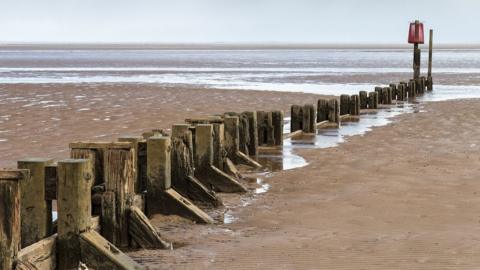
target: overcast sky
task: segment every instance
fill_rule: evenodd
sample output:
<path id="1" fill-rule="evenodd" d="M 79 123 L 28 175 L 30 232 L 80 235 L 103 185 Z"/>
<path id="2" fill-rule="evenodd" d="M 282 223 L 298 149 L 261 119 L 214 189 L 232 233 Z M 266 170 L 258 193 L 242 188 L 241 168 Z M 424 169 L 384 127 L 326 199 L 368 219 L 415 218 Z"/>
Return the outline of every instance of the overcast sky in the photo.
<path id="1" fill-rule="evenodd" d="M 436 43 L 480 43 L 480 0 L 402 0 L 398 1 L 380 0 L 185 0 L 0 0 L 0 42 L 111 42 L 198 43 L 224 42 L 229 43 L 264 43 L 269 42 L 292 43 L 405 43 L 408 29 L 408 22 L 417 18 L 425 22 L 426 29 L 434 27 Z"/>

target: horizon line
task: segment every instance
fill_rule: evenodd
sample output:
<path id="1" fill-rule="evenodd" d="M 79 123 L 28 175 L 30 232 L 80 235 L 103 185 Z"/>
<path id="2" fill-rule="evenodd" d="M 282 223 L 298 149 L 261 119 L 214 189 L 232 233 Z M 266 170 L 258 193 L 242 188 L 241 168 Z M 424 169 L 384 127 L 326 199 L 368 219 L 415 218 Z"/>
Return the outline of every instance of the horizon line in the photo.
<path id="1" fill-rule="evenodd" d="M 403 43 L 368 43 L 364 42 L 354 43 L 335 42 L 315 43 L 285 42 L 186 42 L 182 43 L 168 42 L 4 42 L 0 41 L 0 49 L 97 49 L 401 49 L 410 48 L 413 44 Z M 439 49 L 480 49 L 480 43 L 434 43 L 434 48 Z M 428 47 L 427 43 L 419 45 L 422 47 Z"/>

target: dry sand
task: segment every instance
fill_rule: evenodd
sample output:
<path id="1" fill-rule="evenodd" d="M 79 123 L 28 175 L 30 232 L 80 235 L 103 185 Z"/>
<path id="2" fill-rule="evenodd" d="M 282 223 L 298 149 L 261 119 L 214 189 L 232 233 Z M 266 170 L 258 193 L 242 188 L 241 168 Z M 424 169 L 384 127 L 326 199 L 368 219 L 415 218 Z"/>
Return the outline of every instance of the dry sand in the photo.
<path id="1" fill-rule="evenodd" d="M 461 100 L 425 104 L 422 113 L 402 115 L 392 124 L 375 129 L 364 136 L 352 137 L 338 147 L 326 149 L 306 149 L 297 151 L 311 164 L 302 168 L 274 173 L 265 180 L 272 186 L 268 192 L 260 195 L 232 196 L 226 201 L 249 203 L 247 207 L 235 207 L 233 214 L 237 219 L 232 224 L 214 225 L 195 225 L 177 220 L 167 222 L 158 216 L 152 220 L 165 237 L 175 242 L 176 250 L 133 251 L 128 254 L 153 269 L 480 269 L 480 263 L 480 168 L 480 119 L 471 116 L 480 115 L 480 100 Z M 108 140 L 123 134 L 137 134 L 153 128 L 165 128 L 185 118 L 229 111 L 240 111 L 248 109 L 287 109 L 290 104 L 316 100 L 317 96 L 301 94 L 169 88 L 133 85 L 92 87 L 70 85 L 32 86 L 0 86 L 1 103 L 0 112 L 2 132 L 0 138 L 8 140 L 0 143 L 2 166 L 15 164 L 16 159 L 27 156 L 65 157 L 68 142 L 79 140 Z M 5 102 L 5 97 L 16 98 Z"/>

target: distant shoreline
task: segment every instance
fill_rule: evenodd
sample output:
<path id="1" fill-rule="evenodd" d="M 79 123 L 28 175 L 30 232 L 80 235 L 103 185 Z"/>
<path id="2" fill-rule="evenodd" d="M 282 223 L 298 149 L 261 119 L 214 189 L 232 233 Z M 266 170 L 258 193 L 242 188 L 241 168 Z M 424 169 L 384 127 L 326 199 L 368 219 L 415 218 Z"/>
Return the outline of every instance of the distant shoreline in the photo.
<path id="1" fill-rule="evenodd" d="M 118 50 L 293 50 L 297 49 L 301 50 L 316 49 L 409 49 L 413 46 L 410 44 L 322 44 L 297 44 L 267 43 L 263 44 L 245 43 L 236 44 L 230 43 L 191 44 L 159 43 L 4 43 L 0 42 L 0 49 L 3 50 L 58 50 L 64 49 L 69 50 L 109 50 L 113 49 Z M 480 49 L 480 44 L 434 44 L 434 49 Z M 427 44 L 423 44 L 421 47 L 427 47 Z"/>

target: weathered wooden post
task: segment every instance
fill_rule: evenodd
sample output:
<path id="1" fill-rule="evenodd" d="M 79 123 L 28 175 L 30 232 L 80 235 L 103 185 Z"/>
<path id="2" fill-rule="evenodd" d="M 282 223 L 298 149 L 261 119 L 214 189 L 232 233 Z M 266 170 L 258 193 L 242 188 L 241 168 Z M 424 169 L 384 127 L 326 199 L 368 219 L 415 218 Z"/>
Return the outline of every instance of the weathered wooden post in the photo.
<path id="1" fill-rule="evenodd" d="M 339 124 L 340 122 L 340 112 L 339 103 L 337 99 L 330 99 L 328 102 L 328 107 L 329 111 L 328 118 L 329 122 L 333 122 Z"/>
<path id="2" fill-rule="evenodd" d="M 367 91 L 360 91 L 359 94 L 360 105 L 360 109 L 367 109 L 368 100 Z"/>
<path id="3" fill-rule="evenodd" d="M 169 137 L 161 136 L 154 136 L 147 139 L 147 199 L 146 204 L 147 214 L 150 215 L 161 212 L 162 208 L 162 196 L 163 192 L 171 187 L 171 156 L 170 152 L 171 146 L 171 142 Z"/>
<path id="4" fill-rule="evenodd" d="M 239 143 L 240 151 L 247 155 L 249 155 L 249 149 L 248 144 L 250 140 L 249 135 L 249 130 L 250 130 L 248 118 L 244 115 L 240 114 L 237 114 L 239 118 Z"/>
<path id="5" fill-rule="evenodd" d="M 203 185 L 199 180 L 195 178 L 194 174 L 193 151 L 190 147 L 192 140 L 192 133 L 190 130 L 190 126 L 186 124 L 176 124 L 172 126 L 172 140 L 171 163 L 171 179 L 172 187 L 183 196 L 195 202 L 200 202 L 204 204 L 208 204 L 211 206 L 218 206 L 222 204 L 221 200 L 217 197 L 215 193 Z M 223 149 L 223 144 L 219 147 Z"/>
<path id="6" fill-rule="evenodd" d="M 58 209 L 58 238 L 57 242 L 58 262 L 58 269 L 63 270 L 76 269 L 81 259 L 81 254 L 79 234 L 88 230 L 91 223 L 91 189 L 93 178 L 92 171 L 87 160 L 83 159 L 67 159 L 58 162 L 58 199 L 57 203 Z"/>
<path id="7" fill-rule="evenodd" d="M 315 109 L 313 104 L 305 104 L 302 109 L 302 115 L 303 119 L 302 120 L 302 131 L 306 133 L 315 133 L 316 128 L 315 121 L 316 120 L 315 113 Z"/>
<path id="8" fill-rule="evenodd" d="M 171 141 L 170 137 L 162 136 L 153 136 L 147 139 L 147 172 L 148 176 L 147 187 L 147 212 L 149 216 L 156 213 L 167 214 L 176 214 L 203 223 L 213 223 L 213 220 L 204 212 L 180 194 L 175 191 L 171 186 Z M 212 134 L 210 134 L 211 144 L 210 152 L 212 156 L 213 163 L 213 141 Z M 212 131 L 213 133 L 213 127 L 210 125 Z M 196 133 L 196 137 L 200 134 Z"/>
<path id="9" fill-rule="evenodd" d="M 135 153 L 133 161 L 133 165 L 135 169 L 134 180 L 133 178 L 134 183 L 134 187 L 135 193 L 140 193 L 144 191 L 146 183 L 145 184 L 146 178 L 146 143 L 145 139 L 141 136 L 126 136 L 118 138 L 118 142 L 127 142 L 131 143 L 134 149 Z"/>
<path id="10" fill-rule="evenodd" d="M 51 201 L 46 201 L 45 190 L 45 167 L 53 163 L 53 159 L 43 158 L 29 158 L 18 161 L 18 169 L 28 169 L 30 172 L 30 177 L 21 182 L 21 199 L 22 203 L 21 208 L 22 221 L 21 225 L 22 243 L 22 248 L 30 245 L 42 239 L 47 237 L 51 234 L 52 218 L 52 208 Z"/>
<path id="11" fill-rule="evenodd" d="M 368 108 L 371 109 L 377 109 L 378 107 L 378 92 L 369 92 L 368 103 Z"/>
<path id="12" fill-rule="evenodd" d="M 92 185 L 98 185 L 104 183 L 104 174 L 103 169 L 104 159 L 103 157 L 105 145 L 109 143 L 87 143 L 77 142 L 75 143 L 70 143 L 69 147 L 71 150 L 70 154 L 70 158 L 75 159 L 85 159 L 89 160 L 93 173 L 94 180 Z"/>
<path id="13" fill-rule="evenodd" d="M 379 104 L 384 104 L 383 89 L 382 87 L 377 87 L 379 86 L 375 87 L 375 91 L 377 94 L 378 105 Z"/>
<path id="14" fill-rule="evenodd" d="M 384 104 L 392 104 L 392 89 L 389 87 L 385 87 L 382 89 L 383 103 Z"/>
<path id="15" fill-rule="evenodd" d="M 398 94 L 397 92 L 398 88 L 397 90 L 397 85 L 393 83 L 392 83 L 388 86 L 390 87 L 392 91 L 392 95 L 391 96 L 392 100 L 397 100 L 398 98 L 397 99 Z"/>
<path id="16" fill-rule="evenodd" d="M 257 112 L 255 111 L 247 111 L 242 113 L 248 121 L 249 131 L 248 129 L 249 137 L 248 135 L 249 141 L 247 142 L 248 148 L 248 154 L 252 156 L 258 156 L 258 144 L 259 146 L 258 131 L 257 127 L 258 125 L 258 119 Z"/>
<path id="17" fill-rule="evenodd" d="M 273 129 L 274 137 L 274 145 L 283 145 L 283 139 L 284 119 L 284 115 L 283 111 L 273 111 L 272 114 Z"/>
<path id="18" fill-rule="evenodd" d="M 432 69 L 432 62 L 433 44 L 433 31 L 431 28 L 429 31 L 429 46 L 428 65 L 427 86 L 427 90 L 432 92 L 433 88 Z"/>
<path id="19" fill-rule="evenodd" d="M 426 78 L 425 76 L 421 76 L 420 79 L 420 90 L 421 94 L 424 94 L 425 90 L 427 86 Z"/>
<path id="20" fill-rule="evenodd" d="M 257 122 L 258 144 L 261 145 L 266 145 L 270 146 L 274 145 L 274 136 L 273 129 L 274 131 L 273 123 L 273 119 L 272 112 L 261 111 L 257 111 Z"/>
<path id="21" fill-rule="evenodd" d="M 291 123 L 290 132 L 294 132 L 298 130 L 303 130 L 303 114 L 302 107 L 298 105 L 292 105 L 291 108 Z"/>
<path id="22" fill-rule="evenodd" d="M 398 86 L 397 91 L 397 100 L 401 101 L 405 100 L 405 85 L 402 83 L 401 82 Z"/>
<path id="23" fill-rule="evenodd" d="M 328 104 L 328 100 L 324 99 L 318 99 L 317 106 L 317 123 L 318 123 L 329 120 L 328 119 L 328 115 L 329 111 Z"/>
<path id="24" fill-rule="evenodd" d="M 213 165 L 217 167 L 218 168 L 223 169 L 224 167 L 224 162 L 226 157 L 226 153 L 224 147 L 224 124 L 222 123 L 214 123 L 212 124 L 213 128 L 213 153 L 214 151 L 213 160 Z"/>
<path id="25" fill-rule="evenodd" d="M 352 95 L 350 98 L 350 114 L 356 116 L 356 115 L 360 115 L 360 106 L 359 95 Z"/>
<path id="26" fill-rule="evenodd" d="M 350 114 L 350 96 L 345 94 L 341 94 L 343 95 L 340 95 L 340 115 L 343 115 Z"/>
<path id="27" fill-rule="evenodd" d="M 408 98 L 410 99 L 416 97 L 417 93 L 416 87 L 416 83 L 415 80 L 411 79 L 408 83 Z"/>
<path id="28" fill-rule="evenodd" d="M 195 127 L 195 168 L 196 166 L 195 176 L 205 185 L 211 189 L 223 192 L 244 192 L 247 190 L 236 179 L 222 171 L 213 165 L 213 137 L 212 139 L 213 128 L 211 124 L 200 124 Z M 226 128 L 228 134 L 227 137 L 234 135 L 229 132 L 235 132 L 231 126 Z M 238 161 L 241 152 L 237 150 L 236 158 Z M 227 147 L 227 151 L 231 151 L 231 147 Z M 233 138 L 227 138 L 229 143 Z M 248 156 L 244 157 L 248 159 Z"/>
<path id="29" fill-rule="evenodd" d="M 130 244 L 128 230 L 128 210 L 132 203 L 135 194 L 134 187 L 134 177 L 136 169 L 136 165 L 134 161 L 136 155 L 134 146 L 130 143 L 112 143 L 106 147 L 104 154 L 104 172 L 105 190 L 108 192 L 113 192 L 115 195 L 115 217 L 116 223 L 113 229 L 114 229 L 115 239 L 113 239 L 112 243 L 121 247 L 128 247 Z M 102 216 L 102 221 L 112 217 Z M 106 239 L 110 241 L 111 239 Z"/>
<path id="30" fill-rule="evenodd" d="M 22 170 L 2 170 L 0 173 L 0 269 L 11 270 L 14 266 L 14 262 L 21 245 L 21 218 L 20 214 L 21 202 L 21 182 L 28 178 L 28 171 Z"/>

